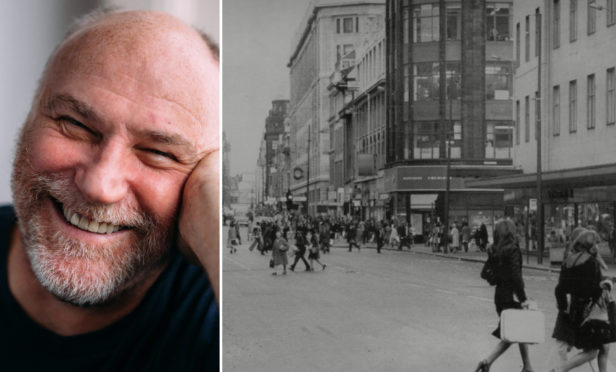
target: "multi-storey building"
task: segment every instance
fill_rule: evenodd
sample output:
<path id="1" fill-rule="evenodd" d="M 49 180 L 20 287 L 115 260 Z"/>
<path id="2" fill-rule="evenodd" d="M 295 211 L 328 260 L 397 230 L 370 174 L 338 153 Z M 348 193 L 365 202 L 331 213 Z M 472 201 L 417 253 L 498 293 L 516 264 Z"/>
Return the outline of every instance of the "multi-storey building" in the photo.
<path id="1" fill-rule="evenodd" d="M 331 76 L 330 93 L 330 140 L 331 144 L 330 157 L 330 180 L 336 192 L 330 194 L 338 203 L 338 210 L 364 220 L 369 217 L 380 219 L 384 217 L 385 200 L 382 196 L 385 159 L 385 49 L 384 29 L 380 29 L 367 38 L 353 55 L 356 63 L 346 69 L 338 70 Z"/>
<path id="2" fill-rule="evenodd" d="M 265 121 L 265 130 L 264 134 L 265 146 L 265 183 L 264 190 L 266 198 L 276 197 L 272 179 L 273 175 L 277 170 L 274 166 L 274 159 L 284 136 L 285 126 L 284 124 L 287 112 L 288 100 L 282 99 L 272 101 L 272 106 Z"/>
<path id="3" fill-rule="evenodd" d="M 616 39 L 616 1 L 572 0 L 546 0 L 542 1 L 516 0 L 513 21 L 515 32 L 515 78 L 514 113 L 516 126 L 514 144 L 514 164 L 523 170 L 523 174 L 513 177 L 501 177 L 474 183 L 475 187 L 504 187 L 508 213 L 516 218 L 521 225 L 527 225 L 526 237 L 534 235 L 534 210 L 538 199 L 543 201 L 544 223 L 542 228 L 546 243 L 551 239 L 551 232 L 567 234 L 575 225 L 592 226 L 604 238 L 603 249 L 614 248 L 613 222 L 616 216 L 616 85 L 616 49 L 609 47 Z M 540 148 L 542 197 L 537 199 L 537 179 L 538 149 Z"/>
<path id="4" fill-rule="evenodd" d="M 471 226 L 485 223 L 490 231 L 494 220 L 503 214 L 502 192 L 464 186 L 464 180 L 510 173 L 514 171 L 512 164 L 513 153 L 512 76 L 513 47 L 512 30 L 513 1 L 387 0 L 387 108 L 385 190 L 390 196 L 391 214 L 412 223 L 418 235 L 437 220 L 444 221 L 447 209 L 449 222 L 468 221 Z"/>
<path id="5" fill-rule="evenodd" d="M 383 27 L 383 16 L 384 0 L 363 1 L 359 0 L 334 1 L 314 1 L 309 7 L 300 27 L 297 38 L 293 45 L 288 65 L 290 69 L 290 92 L 289 115 L 291 147 L 291 159 L 293 170 L 298 169 L 291 183 L 291 191 L 296 196 L 308 196 L 309 213 L 324 212 L 328 210 L 330 196 L 332 191 L 329 181 L 329 105 L 329 93 L 327 88 L 330 82 L 329 78 L 337 66 L 344 68 L 342 57 L 350 54 L 357 49 L 366 36 Z"/>

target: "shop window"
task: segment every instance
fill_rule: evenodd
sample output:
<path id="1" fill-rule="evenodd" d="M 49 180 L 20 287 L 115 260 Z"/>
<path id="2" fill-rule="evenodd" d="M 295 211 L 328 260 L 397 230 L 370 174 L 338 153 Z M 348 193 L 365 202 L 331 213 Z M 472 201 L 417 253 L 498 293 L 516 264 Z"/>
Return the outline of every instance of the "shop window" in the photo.
<path id="1" fill-rule="evenodd" d="M 414 101 L 426 101 L 433 100 L 437 101 L 439 98 L 439 64 L 435 62 L 429 62 L 425 63 L 418 63 L 413 65 L 414 74 L 413 79 L 414 79 L 413 84 Z"/>
<path id="2" fill-rule="evenodd" d="M 439 8 L 438 4 L 421 4 L 413 7 L 413 22 L 414 35 L 413 43 L 427 42 L 438 41 L 440 37 L 439 28 Z"/>
<path id="3" fill-rule="evenodd" d="M 492 41 L 503 41 L 510 40 L 510 33 L 511 11 L 509 3 L 486 3 L 486 24 L 487 40 Z"/>
<path id="4" fill-rule="evenodd" d="M 485 69 L 486 91 L 486 100 L 507 100 L 511 99 L 512 78 L 511 69 L 511 62 L 487 62 Z"/>

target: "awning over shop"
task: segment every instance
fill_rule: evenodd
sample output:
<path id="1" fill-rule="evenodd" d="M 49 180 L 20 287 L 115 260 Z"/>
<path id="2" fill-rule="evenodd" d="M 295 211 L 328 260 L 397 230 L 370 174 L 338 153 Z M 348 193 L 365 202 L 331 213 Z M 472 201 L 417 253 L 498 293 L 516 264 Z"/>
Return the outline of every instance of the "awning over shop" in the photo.
<path id="1" fill-rule="evenodd" d="M 436 201 L 438 194 L 411 194 L 411 209 L 432 209 Z"/>
<path id="2" fill-rule="evenodd" d="M 592 186 L 616 185 L 616 164 L 608 164 L 603 165 L 542 172 L 542 185 L 549 186 L 583 187 Z M 516 175 L 487 178 L 475 180 L 466 180 L 465 186 L 471 188 L 504 188 L 508 189 L 523 188 L 528 188 L 536 186 L 537 176 L 535 172 Z"/>

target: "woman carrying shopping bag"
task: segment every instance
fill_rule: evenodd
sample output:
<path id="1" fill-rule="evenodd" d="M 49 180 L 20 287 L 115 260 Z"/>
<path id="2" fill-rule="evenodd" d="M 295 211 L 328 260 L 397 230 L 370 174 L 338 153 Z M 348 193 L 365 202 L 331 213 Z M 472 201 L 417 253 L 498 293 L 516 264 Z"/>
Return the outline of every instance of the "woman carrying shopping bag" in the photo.
<path id="1" fill-rule="evenodd" d="M 496 222 L 494 229 L 494 242 L 491 253 L 495 260 L 496 283 L 494 301 L 497 313 L 500 317 L 502 311 L 506 309 L 521 309 L 529 306 L 524 288 L 524 282 L 522 276 L 522 254 L 517 241 L 515 224 L 510 219 L 501 219 Z M 500 340 L 488 357 L 480 362 L 474 372 L 488 372 L 492 364 L 511 346 L 510 342 Z M 519 343 L 518 345 L 523 364 L 522 372 L 533 372 L 530 361 L 527 344 Z M 500 339 L 500 324 L 491 334 Z"/>
<path id="2" fill-rule="evenodd" d="M 605 345 L 612 341 L 608 319 L 607 308 L 610 300 L 609 295 L 609 287 L 601 283 L 601 264 L 596 257 L 596 245 L 598 241 L 598 235 L 593 231 L 580 228 L 573 231 L 570 251 L 563 264 L 555 291 L 556 300 L 559 312 L 553 336 L 558 340 L 559 345 L 560 365 L 550 371 L 559 372 L 568 371 L 596 358 Z M 582 350 L 567 361 L 566 354 L 572 345 Z M 605 368 L 608 358 L 599 358 L 600 370 Z"/>

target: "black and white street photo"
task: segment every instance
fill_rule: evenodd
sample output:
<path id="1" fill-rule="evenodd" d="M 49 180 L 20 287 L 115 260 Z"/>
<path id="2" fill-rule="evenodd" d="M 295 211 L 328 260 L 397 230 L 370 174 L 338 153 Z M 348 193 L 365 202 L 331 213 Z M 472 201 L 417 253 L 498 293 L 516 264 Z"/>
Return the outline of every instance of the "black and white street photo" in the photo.
<path id="1" fill-rule="evenodd" d="M 616 0 L 372 0 L 326 0 L 304 1 L 230 0 L 223 3 L 223 189 L 222 193 L 223 367 L 225 371 L 542 371 L 615 371 L 616 313 L 613 286 L 616 270 L 616 47 Z"/>

